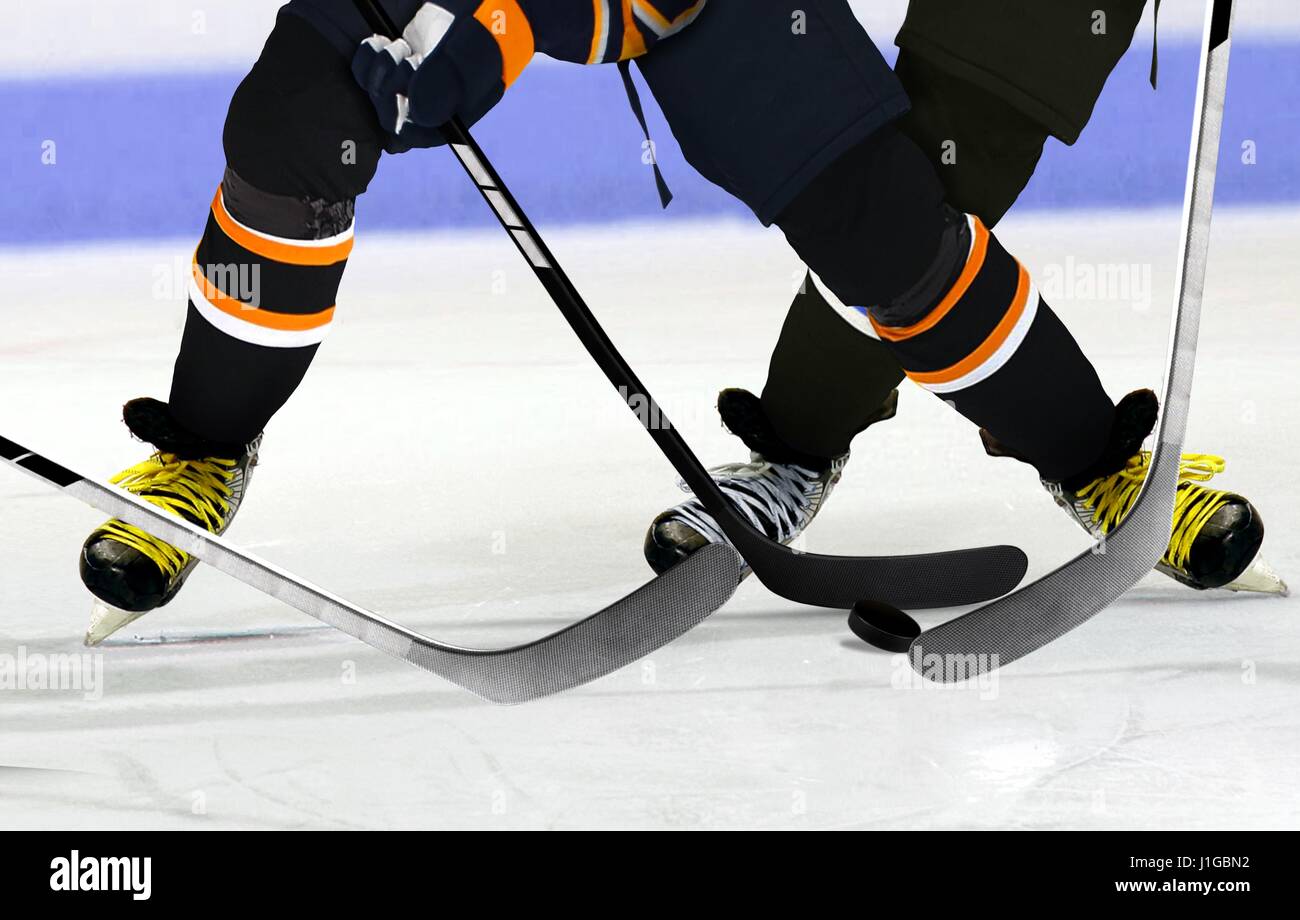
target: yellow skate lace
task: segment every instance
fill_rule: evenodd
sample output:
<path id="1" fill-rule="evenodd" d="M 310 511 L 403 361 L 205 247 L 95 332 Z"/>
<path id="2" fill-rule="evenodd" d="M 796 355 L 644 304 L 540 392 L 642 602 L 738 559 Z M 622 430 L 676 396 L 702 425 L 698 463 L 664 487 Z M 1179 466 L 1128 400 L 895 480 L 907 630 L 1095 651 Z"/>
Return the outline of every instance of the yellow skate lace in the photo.
<path id="1" fill-rule="evenodd" d="M 221 529 L 229 511 L 230 485 L 239 461 L 224 459 L 182 460 L 171 454 L 157 453 L 147 460 L 120 473 L 110 482 L 173 514 L 194 522 L 214 533 Z M 187 554 L 130 524 L 114 518 L 102 527 L 104 535 L 136 550 L 146 556 L 172 579 L 190 562 Z"/>
<path id="2" fill-rule="evenodd" d="M 1162 562 L 1183 572 L 1193 544 L 1207 522 L 1227 501 L 1230 493 L 1206 488 L 1197 484 L 1209 480 L 1226 468 L 1226 460 L 1214 454 L 1182 454 L 1170 542 Z M 1131 508 L 1149 469 L 1151 452 L 1143 451 L 1130 459 L 1125 468 L 1114 474 L 1095 480 L 1080 491 L 1078 497 L 1084 506 L 1093 511 L 1092 520 L 1107 534 L 1123 520 Z"/>

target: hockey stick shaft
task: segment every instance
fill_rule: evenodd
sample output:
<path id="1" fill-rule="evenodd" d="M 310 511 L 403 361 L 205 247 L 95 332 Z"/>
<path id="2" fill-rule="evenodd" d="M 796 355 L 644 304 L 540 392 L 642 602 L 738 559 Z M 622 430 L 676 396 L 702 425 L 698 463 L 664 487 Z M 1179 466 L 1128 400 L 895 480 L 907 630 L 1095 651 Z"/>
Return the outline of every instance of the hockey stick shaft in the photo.
<path id="1" fill-rule="evenodd" d="M 1124 521 L 1090 552 L 1084 553 L 1045 577 L 1001 599 L 923 633 L 912 643 L 912 666 L 926 677 L 946 682 L 962 681 L 1025 656 L 1086 622 L 1128 590 L 1160 560 L 1168 546 L 1190 400 L 1208 256 L 1214 189 L 1230 52 L 1232 0 L 1208 0 L 1184 203 L 1176 291 L 1156 444 L 1143 486 Z"/>
<path id="2" fill-rule="evenodd" d="M 506 649 L 480 650 L 440 643 L 302 579 L 182 519 L 173 516 L 132 495 L 86 478 L 0 435 L 0 460 L 47 484 L 52 485 L 107 514 L 141 528 L 219 570 L 379 650 L 442 677 L 493 703 L 520 703 L 576 687 L 610 673 L 658 649 L 698 625 L 729 599 L 739 581 L 741 560 L 730 547 L 714 546 L 660 577 L 602 611 L 536 641 Z"/>
<path id="3" fill-rule="evenodd" d="M 590 355 L 667 458 L 767 587 L 788 599 L 820 606 L 847 608 L 866 596 L 907 607 L 949 606 L 976 602 L 1003 594 L 1018 584 L 1028 566 L 1026 556 L 1014 546 L 992 546 L 947 552 L 893 557 L 840 557 L 799 553 L 767 538 L 739 515 L 627 362 L 623 358 L 520 205 L 463 123 L 457 117 L 441 129 L 456 157 Z M 401 31 L 376 0 L 353 0 L 373 32 L 395 39 Z"/>

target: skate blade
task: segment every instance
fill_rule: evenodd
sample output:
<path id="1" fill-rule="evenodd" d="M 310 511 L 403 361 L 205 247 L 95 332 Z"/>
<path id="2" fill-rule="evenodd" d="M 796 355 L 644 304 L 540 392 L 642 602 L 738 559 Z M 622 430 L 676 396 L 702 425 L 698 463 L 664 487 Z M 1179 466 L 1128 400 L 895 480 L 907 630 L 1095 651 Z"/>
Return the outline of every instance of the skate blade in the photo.
<path id="1" fill-rule="evenodd" d="M 83 644 L 88 647 L 98 646 L 107 638 L 144 615 L 144 612 L 128 612 L 111 606 L 96 600 L 91 612 L 90 621 Z"/>
<path id="2" fill-rule="evenodd" d="M 1257 555 L 1255 559 L 1242 575 L 1232 582 L 1224 586 L 1225 589 L 1237 592 L 1245 592 L 1289 596 L 1289 588 L 1279 575 L 1261 556 Z"/>
<path id="3" fill-rule="evenodd" d="M 227 630 L 172 630 L 155 633 L 138 633 L 128 636 L 107 639 L 102 642 L 105 647 L 133 647 L 183 645 L 201 645 L 264 640 L 276 640 L 336 632 L 333 627 L 321 625 L 306 625 L 263 629 Z"/>

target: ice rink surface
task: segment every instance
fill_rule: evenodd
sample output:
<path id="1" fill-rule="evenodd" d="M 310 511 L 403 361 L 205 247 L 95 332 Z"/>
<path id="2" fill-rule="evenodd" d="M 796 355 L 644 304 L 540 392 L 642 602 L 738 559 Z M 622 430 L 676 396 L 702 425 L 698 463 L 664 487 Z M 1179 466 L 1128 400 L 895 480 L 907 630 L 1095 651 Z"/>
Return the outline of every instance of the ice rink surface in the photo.
<path id="1" fill-rule="evenodd" d="M 1194 592 L 1154 574 L 1089 624 L 976 688 L 917 688 L 901 659 L 866 647 L 847 630 L 844 613 L 799 607 L 749 580 L 707 624 L 643 662 L 564 696 L 516 708 L 494 708 L 210 570 L 200 569 L 176 603 L 139 621 L 131 635 L 102 650 L 103 697 L 36 689 L 0 691 L 0 823 L 7 827 L 449 828 L 701 827 L 826 828 L 1292 828 L 1300 817 L 1294 773 L 1300 742 L 1300 600 Z M 673 472 L 583 351 L 500 233 L 388 237 L 366 233 L 362 221 L 335 328 L 304 387 L 270 429 L 248 502 L 230 536 L 238 543 L 353 600 L 445 641 L 490 646 L 529 640 L 598 609 L 649 578 L 639 548 L 648 520 L 680 497 Z M 119 423 L 120 403 L 138 394 L 165 397 L 183 313 L 183 276 L 194 240 L 0 252 L 0 297 L 6 319 L 0 350 L 0 433 L 102 478 L 146 456 Z M 546 235 L 618 345 L 708 465 L 744 456 L 711 409 L 721 386 L 759 387 L 799 268 L 780 236 L 738 223 L 679 223 L 564 230 Z M 1300 212 L 1221 210 L 1217 216 L 1188 448 L 1228 458 L 1220 484 L 1250 496 L 1269 524 L 1264 553 L 1285 578 L 1300 582 L 1300 490 L 1295 473 Z M 1023 465 L 985 457 L 972 427 L 931 396 L 905 385 L 899 418 L 860 437 L 842 482 L 803 544 L 820 552 L 887 554 L 1010 541 L 1027 550 L 1035 578 L 1088 545 Z M 1177 212 L 1010 217 L 998 231 L 1095 359 L 1112 395 L 1160 383 L 1177 245 Z M 102 516 L 9 469 L 0 470 L 0 654 L 78 653 L 90 603 L 75 574 L 78 545 Z M 1087 284 L 1096 269 L 1124 283 L 1098 295 Z M 928 611 L 917 617 L 930 626 L 958 611 Z"/>

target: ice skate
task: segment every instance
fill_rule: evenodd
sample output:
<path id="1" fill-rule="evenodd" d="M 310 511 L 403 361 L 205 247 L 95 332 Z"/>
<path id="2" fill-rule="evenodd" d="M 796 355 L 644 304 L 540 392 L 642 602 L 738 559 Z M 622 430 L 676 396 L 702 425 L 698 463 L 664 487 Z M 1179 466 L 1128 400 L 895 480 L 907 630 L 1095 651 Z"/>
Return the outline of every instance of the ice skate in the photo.
<path id="1" fill-rule="evenodd" d="M 1186 453 L 1182 455 L 1171 538 L 1167 552 L 1156 566 L 1157 570 L 1196 590 L 1221 589 L 1287 595 L 1288 587 L 1259 553 L 1265 529 L 1259 512 L 1247 499 L 1236 493 L 1212 489 L 1201 485 L 1226 469 L 1224 459 L 1215 455 Z M 1151 453 L 1143 450 L 1129 459 L 1121 471 L 1095 480 L 1076 492 L 1053 488 L 1053 484 L 1045 483 L 1058 504 L 1090 533 L 1099 538 L 1114 528 L 1126 516 L 1148 471 Z"/>
<path id="2" fill-rule="evenodd" d="M 182 430 L 171 417 L 166 404 L 150 399 L 139 399 L 126 404 L 123 417 L 133 434 L 157 448 L 153 456 L 113 477 L 112 484 L 216 534 L 225 533 L 238 511 L 257 460 L 260 438 L 242 448 L 205 442 Z M 84 643 L 92 647 L 146 613 L 170 602 L 182 588 L 198 560 L 130 524 L 114 519 L 97 528 L 84 543 L 80 560 L 81 580 L 97 599 Z"/>
<path id="3" fill-rule="evenodd" d="M 1213 489 L 1202 485 L 1226 469 L 1224 458 L 1208 454 L 1183 453 L 1169 547 L 1155 569 L 1196 590 L 1220 589 L 1286 595 L 1289 588 L 1259 553 L 1265 532 L 1261 515 L 1249 500 L 1236 493 Z M 1042 482 L 1059 506 L 1094 537 L 1102 538 L 1127 517 L 1149 469 L 1151 453 L 1138 447 L 1154 426 L 1156 411 L 1155 395 L 1145 390 L 1127 395 L 1117 408 L 1116 435 L 1099 465 L 1114 468 L 1094 477 L 1090 471 L 1063 483 Z M 1004 454 L 986 433 L 982 432 L 989 453 Z"/>
<path id="4" fill-rule="evenodd" d="M 818 458 L 803 454 L 783 443 L 772 428 L 757 396 L 742 389 L 726 389 L 719 395 L 718 410 L 726 427 L 751 449 L 750 461 L 718 466 L 709 471 L 724 494 L 757 530 L 786 546 L 797 538 L 817 514 L 838 482 L 849 456 L 848 452 L 833 458 Z M 651 524 L 644 543 L 645 556 L 653 570 L 660 574 L 708 543 L 729 542 L 714 518 L 696 498 L 664 511 Z M 893 418 L 897 407 L 896 390 L 868 424 Z"/>

